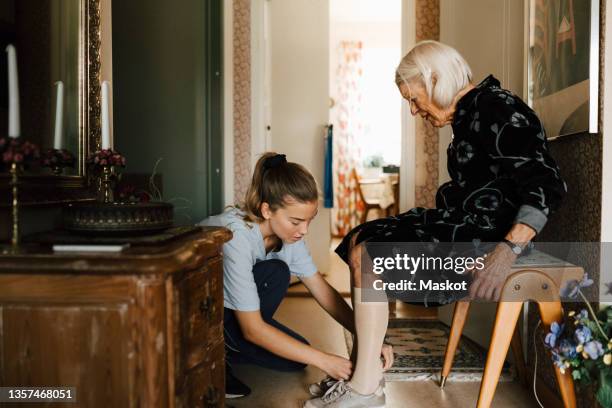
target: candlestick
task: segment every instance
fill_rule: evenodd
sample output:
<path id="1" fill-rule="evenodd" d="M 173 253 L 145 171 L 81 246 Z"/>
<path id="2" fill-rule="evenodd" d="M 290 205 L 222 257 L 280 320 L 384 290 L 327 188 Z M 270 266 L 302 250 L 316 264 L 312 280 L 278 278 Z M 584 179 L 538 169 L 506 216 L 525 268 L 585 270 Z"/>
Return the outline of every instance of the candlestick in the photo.
<path id="1" fill-rule="evenodd" d="M 113 171 L 113 166 L 109 165 L 106 165 L 102 167 L 102 172 L 100 180 L 99 201 L 106 203 L 114 203 L 114 183 L 116 178 Z"/>
<path id="2" fill-rule="evenodd" d="M 9 92 L 9 128 L 8 133 L 9 137 L 16 138 L 20 136 L 19 105 L 19 99 L 18 76 L 16 54 L 16 49 L 11 43 L 5 48 L 8 55 L 8 70 Z"/>
<path id="3" fill-rule="evenodd" d="M 17 163 L 13 162 L 10 169 L 11 178 L 12 196 L 12 223 L 13 221 L 12 230 L 11 244 L 13 249 L 17 248 L 19 244 L 19 229 L 18 206 L 18 179 L 19 167 Z"/>
<path id="4" fill-rule="evenodd" d="M 109 109 L 109 81 L 102 81 L 101 98 L 101 115 L 102 125 L 101 123 L 102 131 L 102 149 L 113 149 L 110 139 L 110 132 Z"/>
<path id="5" fill-rule="evenodd" d="M 62 149 L 63 145 L 63 111 L 64 89 L 64 85 L 62 81 L 58 81 L 55 83 L 56 87 L 56 108 L 55 123 L 54 144 L 54 148 L 58 150 Z"/>

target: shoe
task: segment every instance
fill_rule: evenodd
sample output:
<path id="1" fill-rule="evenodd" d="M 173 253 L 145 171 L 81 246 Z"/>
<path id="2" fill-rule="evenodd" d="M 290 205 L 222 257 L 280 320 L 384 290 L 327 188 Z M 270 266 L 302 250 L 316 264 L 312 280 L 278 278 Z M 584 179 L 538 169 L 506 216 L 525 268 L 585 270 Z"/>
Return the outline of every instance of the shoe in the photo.
<path id="1" fill-rule="evenodd" d="M 324 395 L 327 391 L 330 388 L 338 381 L 329 376 L 327 376 L 319 382 L 310 384 L 308 390 L 311 395 L 315 397 L 320 397 Z M 382 377 L 379 384 L 381 388 L 385 389 L 386 383 L 384 377 Z"/>
<path id="2" fill-rule="evenodd" d="M 341 380 L 335 383 L 323 396 L 306 401 L 303 408 L 384 408 L 386 401 L 384 390 L 380 385 L 374 393 L 366 395 L 360 394 L 355 391 L 345 381 Z"/>
<path id="3" fill-rule="evenodd" d="M 327 391 L 330 388 L 338 381 L 329 376 L 327 376 L 319 382 L 310 384 L 308 390 L 311 395 L 315 397 L 320 397 L 324 395 Z"/>
<path id="4" fill-rule="evenodd" d="M 226 365 L 225 382 L 225 399 L 232 399 L 244 397 L 251 393 L 251 389 L 237 378 L 233 374 L 231 370 Z"/>

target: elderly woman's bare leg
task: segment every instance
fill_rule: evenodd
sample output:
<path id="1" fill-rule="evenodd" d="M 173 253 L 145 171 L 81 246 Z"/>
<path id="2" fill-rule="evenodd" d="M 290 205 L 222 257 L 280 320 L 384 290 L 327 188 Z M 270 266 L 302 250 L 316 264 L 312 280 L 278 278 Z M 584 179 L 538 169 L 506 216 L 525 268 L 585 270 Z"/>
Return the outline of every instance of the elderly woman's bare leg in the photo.
<path id="1" fill-rule="evenodd" d="M 357 233 L 354 235 L 349 256 L 349 264 L 351 275 L 353 308 L 355 315 L 356 341 L 354 347 L 357 347 L 357 356 L 352 377 L 349 383 L 350 387 L 361 394 L 370 394 L 376 392 L 383 374 L 383 366 L 381 360 L 381 350 L 386 332 L 389 318 L 388 303 L 369 299 L 364 299 L 362 290 L 373 277 L 372 269 L 368 267 L 368 258 L 363 244 L 354 245 Z"/>

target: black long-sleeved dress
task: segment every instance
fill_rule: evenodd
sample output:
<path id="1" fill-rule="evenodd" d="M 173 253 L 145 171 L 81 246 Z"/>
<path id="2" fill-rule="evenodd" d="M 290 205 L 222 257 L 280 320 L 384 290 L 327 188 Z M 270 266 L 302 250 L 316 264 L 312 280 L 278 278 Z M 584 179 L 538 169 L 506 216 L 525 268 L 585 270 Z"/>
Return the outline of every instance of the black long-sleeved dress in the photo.
<path id="1" fill-rule="evenodd" d="M 447 166 L 451 180 L 439 187 L 436 196 L 436 208 L 429 209 L 418 207 L 401 214 L 368 222 L 356 227 L 347 235 L 336 249 L 336 253 L 347 263 L 350 238 L 359 231 L 357 242 L 470 242 L 476 240 L 484 242 L 499 242 L 515 223 L 525 223 L 539 233 L 550 215 L 559 205 L 567 189 L 554 160 L 549 153 L 544 129 L 534 111 L 510 91 L 502 89 L 498 80 L 490 75 L 458 101 L 452 123 L 453 138 L 447 149 Z"/>

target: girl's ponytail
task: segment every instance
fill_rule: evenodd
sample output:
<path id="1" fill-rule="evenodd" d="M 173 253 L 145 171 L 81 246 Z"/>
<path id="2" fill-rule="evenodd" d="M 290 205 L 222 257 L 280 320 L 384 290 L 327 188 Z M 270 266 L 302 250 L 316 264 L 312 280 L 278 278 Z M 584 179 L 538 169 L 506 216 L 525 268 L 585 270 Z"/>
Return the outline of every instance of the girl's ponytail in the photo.
<path id="1" fill-rule="evenodd" d="M 255 167 L 251 183 L 246 193 L 243 208 L 246 214 L 246 219 L 252 222 L 262 222 L 264 219 L 261 213 L 261 203 L 266 202 L 270 207 L 274 211 L 285 206 L 287 199 L 292 198 L 299 202 L 305 203 L 319 200 L 316 182 L 311 173 L 299 164 L 286 161 L 285 156 L 272 152 L 266 152 L 258 160 Z"/>

